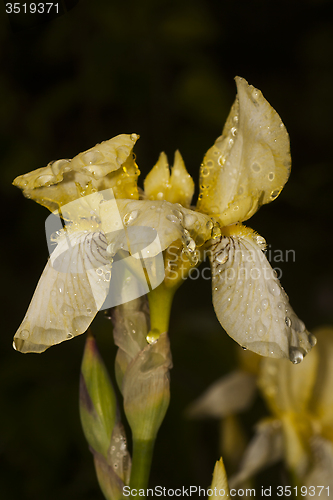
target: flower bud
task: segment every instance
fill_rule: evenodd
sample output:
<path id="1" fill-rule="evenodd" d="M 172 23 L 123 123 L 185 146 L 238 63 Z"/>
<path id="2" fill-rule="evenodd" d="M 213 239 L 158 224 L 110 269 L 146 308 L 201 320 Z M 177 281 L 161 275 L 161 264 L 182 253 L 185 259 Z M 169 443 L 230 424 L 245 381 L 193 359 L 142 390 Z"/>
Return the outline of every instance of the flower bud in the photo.
<path id="1" fill-rule="evenodd" d="M 163 420 L 168 407 L 170 398 L 169 375 L 169 370 L 172 366 L 169 340 L 166 332 L 161 334 L 159 338 L 155 343 L 147 345 L 136 357 L 128 367 L 125 373 L 122 384 L 124 399 L 124 410 L 133 434 L 133 439 L 146 441 L 155 439 L 158 430 Z"/>
<path id="2" fill-rule="evenodd" d="M 117 406 L 115 394 L 106 368 L 97 348 L 96 341 L 92 335 L 88 334 L 81 367 L 80 388 L 80 415 L 84 433 L 87 440 L 92 450 L 106 457 L 107 455 L 113 429 L 117 419 Z"/>
<path id="3" fill-rule="evenodd" d="M 229 490 L 227 478 L 222 458 L 216 462 L 214 469 L 213 476 L 212 484 L 211 485 L 211 489 L 214 493 L 208 498 L 215 500 L 221 499 L 221 498 L 225 499 L 225 498 L 229 497 Z"/>

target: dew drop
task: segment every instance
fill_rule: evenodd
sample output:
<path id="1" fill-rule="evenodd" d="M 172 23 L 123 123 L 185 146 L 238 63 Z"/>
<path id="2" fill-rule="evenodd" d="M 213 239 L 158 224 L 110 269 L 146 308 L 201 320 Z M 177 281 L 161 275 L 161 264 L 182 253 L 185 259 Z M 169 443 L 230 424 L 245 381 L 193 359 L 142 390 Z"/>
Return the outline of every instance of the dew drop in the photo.
<path id="1" fill-rule="evenodd" d="M 177 216 L 176 218 L 176 216 L 172 214 L 168 214 L 166 217 L 166 219 L 174 223 L 179 223 L 179 220 Z"/>
<path id="2" fill-rule="evenodd" d="M 91 308 L 87 308 L 86 310 L 88 314 L 91 314 L 92 312 Z"/>
<path id="3" fill-rule="evenodd" d="M 255 323 L 255 326 L 256 332 L 259 337 L 263 337 L 267 331 L 267 329 L 265 325 L 259 320 Z"/>
<path id="4" fill-rule="evenodd" d="M 256 162 L 254 162 L 251 166 L 252 171 L 256 173 L 260 172 L 261 168 L 261 166 Z"/>
<path id="5" fill-rule="evenodd" d="M 257 89 L 253 89 L 252 92 L 252 98 L 255 100 L 257 100 L 259 96 L 259 91 Z"/>
<path id="6" fill-rule="evenodd" d="M 90 165 L 101 162 L 103 160 L 104 156 L 99 151 L 95 150 L 96 151 L 89 151 L 85 153 L 82 154 L 80 158 L 85 165 Z"/>
<path id="7" fill-rule="evenodd" d="M 206 227 L 209 231 L 210 230 L 212 229 L 214 225 L 212 221 L 213 220 L 209 220 L 208 222 L 207 220 Z"/>
<path id="8" fill-rule="evenodd" d="M 313 348 L 315 346 L 317 342 L 317 338 L 311 333 L 309 333 L 308 338 L 310 344 Z"/>
<path id="9" fill-rule="evenodd" d="M 20 338 L 24 340 L 28 339 L 30 335 L 29 331 L 25 329 L 23 329 L 20 333 Z"/>
<path id="10" fill-rule="evenodd" d="M 262 236 L 258 235 L 255 238 L 255 240 L 257 244 L 261 249 L 265 249 L 266 245 L 266 241 Z"/>
<path id="11" fill-rule="evenodd" d="M 269 306 L 269 302 L 268 299 L 263 299 L 261 303 L 263 310 L 267 310 L 268 306 Z"/>
<path id="12" fill-rule="evenodd" d="M 243 346 L 241 346 L 244 351 L 248 350 L 247 349 L 247 347 Z"/>
<path id="13" fill-rule="evenodd" d="M 185 227 L 190 227 L 194 225 L 194 224 L 197 220 L 197 216 L 193 214 L 185 214 L 184 219 L 184 223 Z"/>
<path id="14" fill-rule="evenodd" d="M 289 350 L 289 357 L 292 363 L 294 364 L 298 364 L 302 361 L 304 356 L 301 350 L 295 347 L 290 347 Z"/>
<path id="15" fill-rule="evenodd" d="M 273 181 L 275 177 L 275 176 L 274 172 L 270 172 L 268 175 L 268 177 L 269 181 Z"/>
<path id="16" fill-rule="evenodd" d="M 70 339 L 74 337 L 75 336 L 71 333 L 68 333 L 67 335 L 67 339 Z"/>
<path id="17" fill-rule="evenodd" d="M 187 250 L 192 253 L 195 252 L 196 248 L 196 245 L 193 239 L 191 237 L 186 244 Z"/>
<path id="18" fill-rule="evenodd" d="M 58 283 L 58 287 L 59 293 L 62 293 L 60 294 L 64 293 L 64 282 L 61 280 L 59 280 Z"/>
<path id="19" fill-rule="evenodd" d="M 290 318 L 287 316 L 285 318 L 285 323 L 287 327 L 291 327 L 292 322 Z"/>
<path id="20" fill-rule="evenodd" d="M 207 177 L 209 174 L 209 168 L 208 168 L 205 166 L 204 165 L 201 169 L 201 173 L 200 171 L 202 177 Z"/>
<path id="21" fill-rule="evenodd" d="M 271 294 L 277 297 L 280 295 L 280 288 L 279 286 L 276 282 L 272 281 L 273 282 L 268 282 L 268 289 Z"/>
<path id="22" fill-rule="evenodd" d="M 270 195 L 270 199 L 272 200 L 276 199 L 280 192 L 280 190 L 278 189 L 276 189 L 272 191 Z"/>
<path id="23" fill-rule="evenodd" d="M 139 214 L 139 210 L 135 210 L 131 212 L 126 214 L 123 219 L 125 225 L 129 225 L 132 222 L 137 218 Z"/>
<path id="24" fill-rule="evenodd" d="M 220 166 L 223 166 L 225 162 L 225 157 L 224 159 L 223 155 L 220 155 L 218 159 L 218 162 Z"/>
<path id="25" fill-rule="evenodd" d="M 225 264 L 227 261 L 229 257 L 228 258 L 228 254 L 224 254 L 223 252 L 221 253 L 217 256 L 216 257 L 216 261 L 221 264 Z"/>
<path id="26" fill-rule="evenodd" d="M 211 237 L 214 239 L 216 239 L 220 237 L 221 235 L 221 230 L 219 226 L 217 225 L 215 226 L 214 226 L 211 233 Z"/>
<path id="27" fill-rule="evenodd" d="M 285 311 L 285 304 L 283 302 L 279 302 L 277 305 L 278 309 L 282 311 Z"/>
<path id="28" fill-rule="evenodd" d="M 65 315 L 70 315 L 74 313 L 74 309 L 70 305 L 64 304 L 61 308 L 61 313 Z"/>
<path id="29" fill-rule="evenodd" d="M 237 132 L 237 128 L 236 127 L 232 127 L 231 130 L 231 134 L 234 136 L 236 136 Z"/>

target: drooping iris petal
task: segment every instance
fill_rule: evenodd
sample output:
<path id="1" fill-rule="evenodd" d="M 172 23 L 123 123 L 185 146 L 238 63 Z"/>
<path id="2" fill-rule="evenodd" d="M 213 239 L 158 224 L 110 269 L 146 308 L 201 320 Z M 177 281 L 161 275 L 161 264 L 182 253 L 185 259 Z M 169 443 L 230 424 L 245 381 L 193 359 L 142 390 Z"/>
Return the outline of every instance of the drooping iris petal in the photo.
<path id="1" fill-rule="evenodd" d="M 250 229 L 240 225 L 236 225 L 224 230 L 225 235 L 212 244 L 210 257 L 212 268 L 213 305 L 219 321 L 229 335 L 242 346 L 264 356 L 279 358 L 288 358 L 294 363 L 299 363 L 315 343 L 315 339 L 306 329 L 303 322 L 299 320 L 291 307 L 287 296 L 282 288 L 262 250 L 265 240 Z"/>
<path id="2" fill-rule="evenodd" d="M 318 344 L 316 348 L 318 357 L 320 361 L 317 368 L 317 376 L 310 405 L 310 408 L 321 421 L 324 429 L 327 429 L 333 441 L 333 386 L 333 327 L 322 327 L 315 330 L 315 334 L 318 338 Z"/>
<path id="3" fill-rule="evenodd" d="M 139 171 L 132 155 L 132 149 L 139 136 L 135 134 L 128 135 L 122 134 L 101 143 L 69 160 L 61 160 L 50 162 L 47 166 L 17 177 L 12 184 L 23 190 L 25 196 L 34 200 L 52 211 L 80 197 L 92 192 L 112 188 L 116 198 L 138 199 L 137 180 Z"/>
<path id="4" fill-rule="evenodd" d="M 14 337 L 14 348 L 24 353 L 29 352 L 42 352 L 51 346 L 72 338 L 86 331 L 107 296 L 111 277 L 111 264 L 110 255 L 107 251 L 108 244 L 104 233 L 100 230 L 93 232 L 76 231 L 71 234 L 65 230 L 58 240 L 58 244 L 47 264 L 40 279 L 24 319 Z"/>
<path id="5" fill-rule="evenodd" d="M 261 205 L 273 201 L 280 193 L 289 176 L 291 163 L 289 140 L 288 134 L 279 116 L 265 99 L 260 91 L 251 86 L 242 78 L 236 77 L 238 94 L 232 107 L 221 136 L 216 141 L 214 145 L 206 153 L 200 171 L 200 192 L 197 207 L 199 211 L 213 215 L 225 226 L 231 224 L 247 220 L 256 212 Z"/>
<path id="6" fill-rule="evenodd" d="M 282 437 L 281 426 L 279 422 L 275 420 L 268 420 L 260 423 L 256 426 L 256 432 L 247 449 L 242 460 L 238 473 L 231 477 L 229 483 L 232 488 L 236 488 L 253 476 L 259 471 L 275 463 L 283 457 L 283 441 Z"/>
<path id="7" fill-rule="evenodd" d="M 202 418 L 206 417 L 217 418 L 221 418 L 243 411 L 249 407 L 253 401 L 256 389 L 256 377 L 253 375 L 244 371 L 236 370 L 218 380 L 213 384 L 195 401 L 189 407 L 186 412 L 189 418 Z"/>

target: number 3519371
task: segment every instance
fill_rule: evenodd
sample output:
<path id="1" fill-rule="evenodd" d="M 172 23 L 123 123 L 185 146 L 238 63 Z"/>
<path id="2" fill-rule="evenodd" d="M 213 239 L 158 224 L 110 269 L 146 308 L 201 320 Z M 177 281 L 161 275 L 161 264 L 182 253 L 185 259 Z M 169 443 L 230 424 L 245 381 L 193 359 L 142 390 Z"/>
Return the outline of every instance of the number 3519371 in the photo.
<path id="1" fill-rule="evenodd" d="M 37 13 L 42 14 L 48 14 L 52 12 L 59 14 L 59 3 L 38 2 L 40 3 L 24 3 L 16 2 L 14 3 L 6 3 L 5 5 L 7 14 L 17 14 L 28 13 L 33 14 Z"/>

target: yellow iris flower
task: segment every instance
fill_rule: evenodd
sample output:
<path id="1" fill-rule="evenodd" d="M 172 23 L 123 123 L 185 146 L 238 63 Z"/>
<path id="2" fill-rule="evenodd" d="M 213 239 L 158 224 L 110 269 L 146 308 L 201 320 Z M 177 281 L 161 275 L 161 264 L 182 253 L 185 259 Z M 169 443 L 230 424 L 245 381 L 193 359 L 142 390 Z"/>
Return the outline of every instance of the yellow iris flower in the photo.
<path id="1" fill-rule="evenodd" d="M 126 249 L 132 255 L 134 251 L 126 241 L 129 228 L 150 228 L 157 232 L 159 240 L 158 249 L 164 254 L 164 289 L 174 290 L 180 283 L 180 270 L 188 272 L 208 255 L 212 270 L 213 304 L 220 323 L 231 337 L 244 347 L 265 356 L 289 359 L 298 364 L 316 342 L 292 310 L 287 297 L 264 254 L 265 240 L 241 223 L 249 218 L 263 205 L 276 199 L 288 178 L 291 165 L 288 134 L 279 116 L 258 90 L 248 84 L 244 79 L 236 77 L 238 93 L 221 135 L 207 152 L 200 169 L 200 191 L 196 207 L 191 206 L 195 183 L 187 172 L 181 156 L 177 151 L 171 174 L 164 152 L 144 181 L 144 192 L 137 187 L 138 169 L 132 151 L 138 135 L 121 135 L 102 143 L 70 160 L 60 160 L 15 179 L 14 184 L 23 190 L 25 196 L 35 200 L 63 218 L 67 227 L 53 238 L 57 245 L 42 275 L 26 315 L 14 338 L 14 347 L 22 352 L 42 352 L 48 347 L 85 332 L 109 293 L 113 261 L 119 251 Z M 143 276 L 154 280 L 155 267 L 147 257 Z M 172 259 L 170 248 L 176 250 L 176 259 Z"/>

